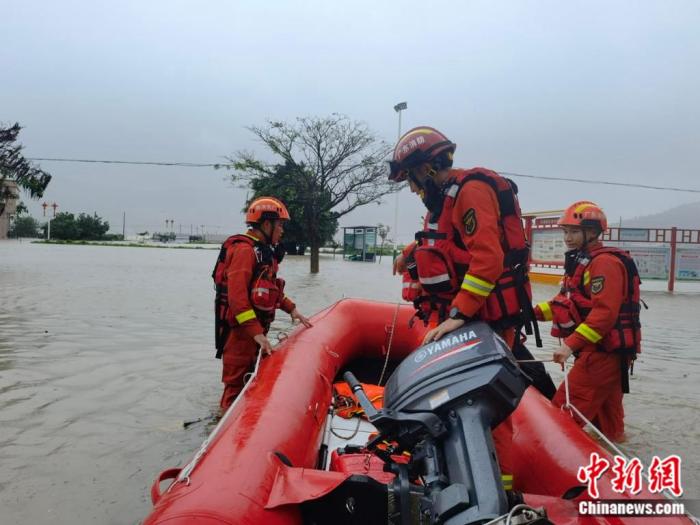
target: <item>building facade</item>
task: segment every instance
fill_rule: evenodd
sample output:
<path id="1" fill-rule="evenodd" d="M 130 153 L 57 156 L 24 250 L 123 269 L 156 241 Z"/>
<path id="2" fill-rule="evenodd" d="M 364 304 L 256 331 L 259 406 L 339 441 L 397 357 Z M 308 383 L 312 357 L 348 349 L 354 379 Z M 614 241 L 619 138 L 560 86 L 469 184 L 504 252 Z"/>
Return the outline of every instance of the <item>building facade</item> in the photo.
<path id="1" fill-rule="evenodd" d="M 18 199 L 16 198 L 7 198 L 6 196 L 7 190 L 14 195 L 18 195 L 18 189 L 16 183 L 13 181 L 5 180 L 0 183 L 0 239 L 7 239 L 10 223 L 10 221 L 16 210 Z"/>

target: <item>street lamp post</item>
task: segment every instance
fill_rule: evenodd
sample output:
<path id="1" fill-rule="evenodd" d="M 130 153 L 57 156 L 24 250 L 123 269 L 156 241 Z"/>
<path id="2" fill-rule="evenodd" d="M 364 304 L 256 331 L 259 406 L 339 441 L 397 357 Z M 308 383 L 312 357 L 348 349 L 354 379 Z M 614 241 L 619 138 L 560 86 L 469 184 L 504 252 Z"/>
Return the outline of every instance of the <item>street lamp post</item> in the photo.
<path id="1" fill-rule="evenodd" d="M 393 258 L 396 259 L 398 252 L 398 220 L 399 198 L 399 192 L 397 190 L 395 200 L 394 227 L 394 249 Z M 394 106 L 394 110 L 398 113 L 398 125 L 397 144 L 401 137 L 401 112 L 407 109 L 407 102 L 404 101 L 399 103 Z"/>
<path id="2" fill-rule="evenodd" d="M 46 216 L 46 211 L 47 207 L 51 207 L 53 211 L 53 216 L 50 216 L 47 223 L 47 241 L 51 241 L 51 221 L 56 215 L 56 210 L 59 206 L 55 202 L 50 205 L 45 202 L 42 203 L 43 212 L 43 216 Z"/>

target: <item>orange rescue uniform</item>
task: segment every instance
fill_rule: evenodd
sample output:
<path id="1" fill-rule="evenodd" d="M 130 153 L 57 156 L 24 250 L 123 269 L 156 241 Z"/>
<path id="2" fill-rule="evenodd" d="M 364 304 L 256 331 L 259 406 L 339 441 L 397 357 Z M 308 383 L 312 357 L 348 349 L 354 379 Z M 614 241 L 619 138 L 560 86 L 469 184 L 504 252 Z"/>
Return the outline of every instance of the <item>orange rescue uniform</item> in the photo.
<path id="1" fill-rule="evenodd" d="M 626 295 L 627 272 L 622 262 L 614 255 L 602 253 L 592 260 L 583 277 L 583 289 L 592 302 L 592 308 L 572 334 L 565 338 L 563 342 L 574 351 L 575 363 L 568 375 L 570 402 L 589 420 L 611 440 L 620 440 L 624 434 L 624 424 L 623 395 L 621 381 L 621 358 L 627 363 L 628 357 L 605 351 L 598 344 L 614 326 Z M 551 320 L 551 301 L 537 305 L 535 312 L 539 320 Z M 562 382 L 553 400 L 554 405 L 561 406 L 566 402 L 564 384 Z M 582 284 L 565 281 L 572 278 L 566 275 L 563 288 L 574 288 Z M 597 241 L 589 245 L 590 251 L 600 247 L 601 243 Z"/>
<path id="2" fill-rule="evenodd" d="M 253 338 L 260 334 L 267 334 L 274 314 L 264 313 L 265 317 L 253 308 L 250 297 L 255 271 L 258 264 L 254 248 L 250 244 L 243 242 L 236 242 L 228 249 L 225 261 L 229 310 L 229 322 L 232 327 L 225 344 L 222 356 L 223 368 L 222 379 L 224 389 L 220 402 L 221 409 L 225 411 L 241 391 L 244 385 L 244 375 L 252 371 L 258 346 Z M 280 309 L 290 314 L 295 309 L 295 305 L 286 295 L 280 303 Z M 246 235 L 255 239 L 250 230 Z"/>

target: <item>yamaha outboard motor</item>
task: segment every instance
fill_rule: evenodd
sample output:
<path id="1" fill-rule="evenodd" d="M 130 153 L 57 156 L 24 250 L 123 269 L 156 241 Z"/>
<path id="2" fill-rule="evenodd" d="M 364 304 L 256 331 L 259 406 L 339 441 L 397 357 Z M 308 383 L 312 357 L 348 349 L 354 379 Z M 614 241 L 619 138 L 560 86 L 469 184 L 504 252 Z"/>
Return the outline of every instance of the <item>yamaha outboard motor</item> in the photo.
<path id="1" fill-rule="evenodd" d="M 381 442 L 395 442 L 395 453 L 410 452 L 411 460 L 406 464 L 391 461 L 389 454 L 383 453 L 388 469 L 398 474 L 389 490 L 389 515 L 401 518 L 389 520 L 394 523 L 443 523 L 447 525 L 483 524 L 508 512 L 509 504 L 504 490 L 491 431 L 515 409 L 530 381 L 520 370 L 505 342 L 484 322 L 474 322 L 444 336 L 441 340 L 419 347 L 402 362 L 389 379 L 385 389 L 384 408 L 378 412 L 370 403 L 358 382 L 349 371 L 344 377 L 359 399 L 370 420 L 379 429 L 379 434 L 367 447 L 371 449 Z M 422 485 L 412 484 L 410 479 L 422 478 Z"/>

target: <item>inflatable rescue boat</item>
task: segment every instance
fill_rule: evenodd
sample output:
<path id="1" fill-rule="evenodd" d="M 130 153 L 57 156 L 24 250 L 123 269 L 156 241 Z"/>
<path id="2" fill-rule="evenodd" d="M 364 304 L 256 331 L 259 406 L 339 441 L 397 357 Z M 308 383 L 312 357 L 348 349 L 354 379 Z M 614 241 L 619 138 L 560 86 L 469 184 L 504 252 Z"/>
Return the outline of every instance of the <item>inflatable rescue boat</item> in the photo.
<path id="1" fill-rule="evenodd" d="M 482 322 L 470 323 L 434 343 L 420 346 L 426 330 L 422 323 L 408 324 L 415 310 L 406 305 L 346 299 L 313 316 L 313 328 L 299 328 L 283 341 L 273 355 L 258 362 L 254 376 L 187 466 L 163 471 L 150 491 L 154 507 L 144 524 L 258 524 L 271 525 L 312 524 L 529 524 L 691 524 L 689 517 L 593 517 L 578 513 L 582 501 L 591 500 L 585 486 L 577 479 L 578 468 L 589 464 L 592 452 L 611 459 L 609 454 L 574 422 L 569 413 L 556 408 L 532 386 L 501 338 Z M 637 501 L 663 498 L 644 489 L 635 495 L 613 492 L 611 468 L 598 479 L 599 499 Z M 341 405 L 333 384 L 344 381 L 360 401 L 364 414 L 347 419 L 339 416 Z M 377 384 L 387 377 L 382 408 L 378 410 L 361 384 Z M 510 417 L 514 438 L 495 444 L 491 430 Z M 502 472 L 498 454 L 511 453 L 510 472 Z"/>

